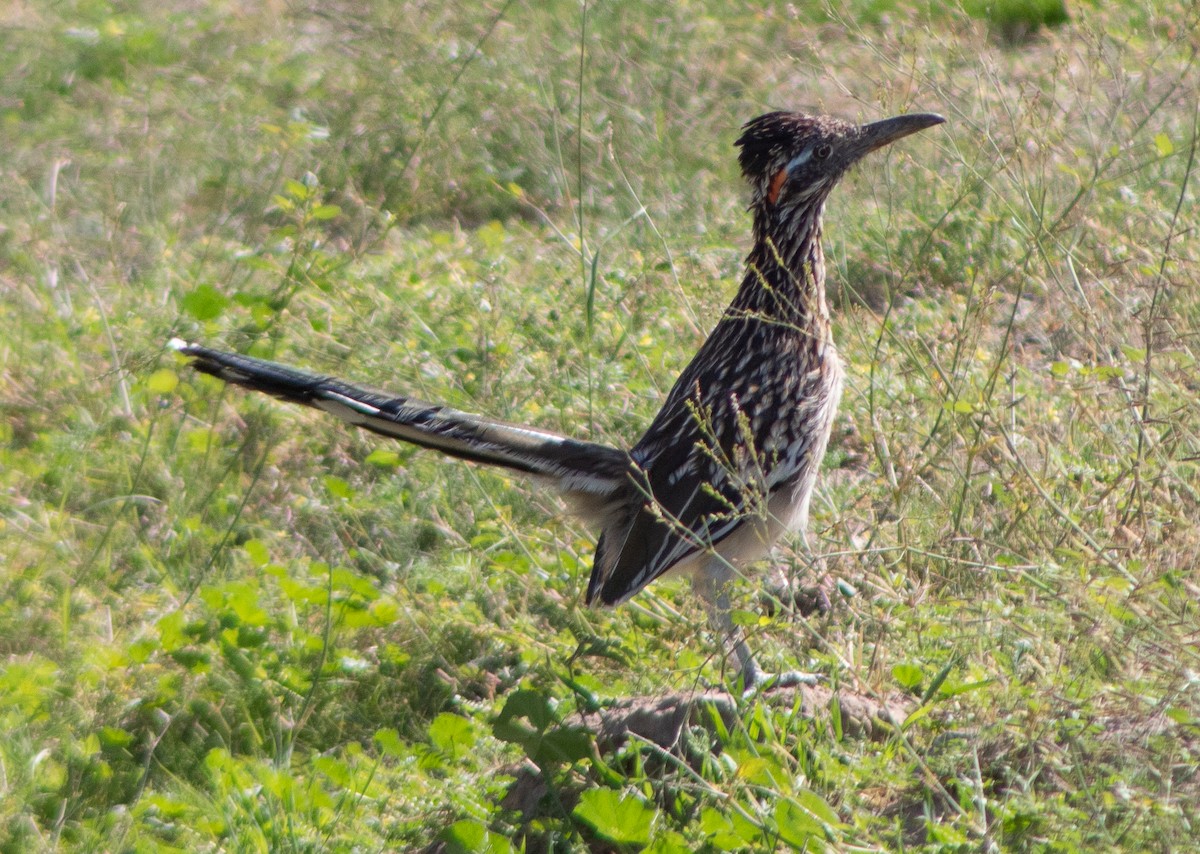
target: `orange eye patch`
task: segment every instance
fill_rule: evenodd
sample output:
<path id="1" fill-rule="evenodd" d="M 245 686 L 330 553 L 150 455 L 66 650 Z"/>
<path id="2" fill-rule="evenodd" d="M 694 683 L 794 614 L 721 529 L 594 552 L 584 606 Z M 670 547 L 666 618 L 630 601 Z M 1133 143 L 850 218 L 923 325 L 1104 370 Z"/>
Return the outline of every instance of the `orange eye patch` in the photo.
<path id="1" fill-rule="evenodd" d="M 784 168 L 778 171 L 771 180 L 768 190 L 767 197 L 769 203 L 775 204 L 777 200 L 788 174 L 788 170 Z"/>

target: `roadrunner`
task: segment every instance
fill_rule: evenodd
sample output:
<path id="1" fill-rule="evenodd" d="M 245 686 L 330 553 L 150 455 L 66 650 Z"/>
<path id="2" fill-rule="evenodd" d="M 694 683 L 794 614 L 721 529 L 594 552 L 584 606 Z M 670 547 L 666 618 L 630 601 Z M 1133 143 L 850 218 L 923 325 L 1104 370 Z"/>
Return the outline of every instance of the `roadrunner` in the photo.
<path id="1" fill-rule="evenodd" d="M 175 340 L 170 345 L 191 359 L 193 368 L 231 383 L 328 412 L 353 425 L 471 461 L 505 467 L 553 484 L 600 533 L 586 597 L 587 604 L 617 605 L 666 572 L 690 572 L 709 610 L 711 625 L 729 639 L 747 691 L 763 683 L 763 674 L 731 618 L 727 584 L 745 566 L 766 556 L 782 533 L 806 528 L 811 497 L 842 389 L 843 373 L 831 334 L 821 239 L 824 203 L 847 169 L 871 151 L 945 120 L 937 114 L 910 114 L 862 125 L 826 117 L 775 111 L 749 121 L 737 142 L 741 171 L 750 185 L 753 241 L 741 286 L 728 309 L 674 385 L 648 430 L 630 451 L 481 417 L 409 398 L 366 390 L 331 378 Z M 776 685 L 811 680 L 805 673 L 778 675 Z"/>

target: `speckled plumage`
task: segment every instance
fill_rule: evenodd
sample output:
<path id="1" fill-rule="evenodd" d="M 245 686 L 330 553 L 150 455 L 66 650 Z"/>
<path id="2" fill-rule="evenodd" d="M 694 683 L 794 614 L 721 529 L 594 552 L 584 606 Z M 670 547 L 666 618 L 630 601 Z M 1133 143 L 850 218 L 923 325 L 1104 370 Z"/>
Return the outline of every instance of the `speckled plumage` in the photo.
<path id="1" fill-rule="evenodd" d="M 724 586 L 740 568 L 767 555 L 780 534 L 806 526 L 809 503 L 841 393 L 843 374 L 834 344 L 826 301 L 821 229 L 824 202 L 845 171 L 869 151 L 944 120 L 932 114 L 912 114 L 861 126 L 830 117 L 777 112 L 747 122 L 738 143 L 742 173 L 750 185 L 754 240 L 739 292 L 671 390 L 648 430 L 629 452 L 359 388 L 271 363 L 176 342 L 197 369 L 243 386 L 327 411 L 357 426 L 469 460 L 508 467 L 554 483 L 601 530 L 586 601 L 611 605 L 624 601 L 668 571 L 691 571 L 719 629 L 733 632 Z M 737 641 L 735 650 L 747 688 L 761 677 L 745 642 Z"/>

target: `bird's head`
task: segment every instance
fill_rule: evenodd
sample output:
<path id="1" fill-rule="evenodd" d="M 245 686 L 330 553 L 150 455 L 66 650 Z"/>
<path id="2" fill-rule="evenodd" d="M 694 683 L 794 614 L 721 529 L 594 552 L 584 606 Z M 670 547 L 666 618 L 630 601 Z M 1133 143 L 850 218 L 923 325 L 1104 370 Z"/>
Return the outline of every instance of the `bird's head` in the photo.
<path id="1" fill-rule="evenodd" d="M 790 220 L 788 213 L 800 209 L 819 209 L 829 193 L 849 168 L 867 154 L 905 136 L 946 121 L 942 116 L 930 113 L 907 114 L 863 125 L 857 125 L 834 117 L 785 112 L 774 112 L 757 117 L 746 124 L 736 144 L 741 149 L 739 159 L 743 174 L 752 187 L 752 208 L 756 215 L 777 222 Z"/>

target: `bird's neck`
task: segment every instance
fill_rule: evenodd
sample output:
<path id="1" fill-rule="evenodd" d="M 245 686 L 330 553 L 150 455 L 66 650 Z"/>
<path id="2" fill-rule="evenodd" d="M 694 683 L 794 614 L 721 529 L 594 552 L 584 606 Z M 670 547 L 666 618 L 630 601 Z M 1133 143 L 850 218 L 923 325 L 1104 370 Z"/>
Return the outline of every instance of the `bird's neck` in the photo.
<path id="1" fill-rule="evenodd" d="M 820 331 L 822 338 L 828 335 L 829 317 L 825 292 L 825 269 L 822 245 L 822 206 L 815 206 L 782 223 L 757 212 L 754 224 L 755 244 L 746 260 L 746 275 L 731 307 L 734 312 L 792 326 L 801 331 Z"/>

